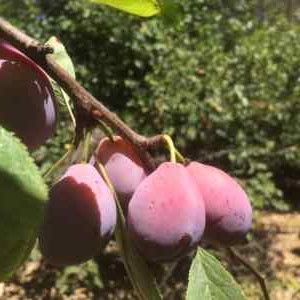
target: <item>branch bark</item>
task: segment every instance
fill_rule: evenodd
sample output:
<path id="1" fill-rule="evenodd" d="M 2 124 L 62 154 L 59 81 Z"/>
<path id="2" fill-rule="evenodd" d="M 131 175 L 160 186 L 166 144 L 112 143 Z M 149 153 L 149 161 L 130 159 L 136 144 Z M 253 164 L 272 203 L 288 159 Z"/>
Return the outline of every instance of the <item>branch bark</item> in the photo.
<path id="1" fill-rule="evenodd" d="M 29 36 L 18 28 L 14 26 L 2 17 L 0 17 L 0 36 L 28 56 L 37 64 L 52 78 L 61 86 L 74 102 L 74 105 L 86 115 L 90 118 L 95 120 L 100 119 L 113 129 L 120 135 L 134 145 L 138 152 L 140 157 L 149 173 L 156 168 L 154 160 L 149 153 L 148 150 L 152 148 L 157 148 L 165 145 L 165 141 L 162 135 L 158 135 L 151 137 L 146 137 L 134 131 L 114 113 L 109 110 L 103 103 L 92 95 L 81 85 L 75 80 L 61 67 L 55 62 L 51 55 L 53 49 L 44 45 L 37 40 Z"/>

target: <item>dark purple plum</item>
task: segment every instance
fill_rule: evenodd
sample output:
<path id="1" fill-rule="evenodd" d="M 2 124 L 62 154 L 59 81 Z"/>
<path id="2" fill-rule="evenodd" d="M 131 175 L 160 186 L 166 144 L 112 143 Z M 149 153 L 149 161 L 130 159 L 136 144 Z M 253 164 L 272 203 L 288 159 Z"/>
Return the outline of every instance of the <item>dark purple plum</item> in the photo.
<path id="1" fill-rule="evenodd" d="M 146 173 L 137 153 L 130 143 L 118 136 L 115 136 L 112 142 L 109 138 L 105 138 L 100 141 L 95 154 L 97 158 L 105 167 L 108 175 L 121 201 L 122 207 L 127 208 L 128 202 L 139 185 L 146 176 Z"/>
<path id="2" fill-rule="evenodd" d="M 55 131 L 57 115 L 53 91 L 49 80 L 41 68 L 19 51 L 0 39 L 0 100 L 1 104 L 0 117 L 0 124 L 15 133 L 27 146 L 29 150 L 33 150 L 44 144 L 47 139 L 53 135 Z"/>
<path id="3" fill-rule="evenodd" d="M 196 162 L 191 162 L 187 167 L 187 169 L 194 178 L 197 184 L 199 191 L 202 195 L 205 204 L 206 216 L 206 224 L 203 239 L 210 241 L 214 241 L 227 246 L 235 244 L 245 237 L 251 226 L 252 220 L 252 210 L 250 202 L 246 194 L 242 188 L 233 178 L 223 171 L 217 168 Z"/>
<path id="4" fill-rule="evenodd" d="M 41 251 L 46 260 L 51 264 L 59 266 L 63 266 L 82 263 L 88 260 L 97 254 L 101 248 L 105 246 L 112 234 L 115 226 L 117 217 L 116 206 L 113 196 L 107 185 L 94 167 L 88 164 L 77 164 L 70 167 L 62 178 L 54 185 L 50 191 L 50 198 L 46 208 L 44 222 L 42 226 L 39 241 Z"/>
<path id="5" fill-rule="evenodd" d="M 17 49 L 5 40 L 2 38 L 0 38 L 0 59 L 22 63 L 30 68 L 37 73 L 41 80 L 45 82 L 45 86 L 46 84 L 51 90 L 51 85 L 49 80 L 47 76 L 41 67 L 34 62 L 33 60 L 23 53 Z"/>
<path id="6" fill-rule="evenodd" d="M 163 262 L 173 260 L 185 255 L 194 247 L 198 244 L 203 234 L 205 223 L 205 211 L 202 199 L 193 179 L 189 174 L 184 166 L 177 163 L 171 163 L 167 162 L 162 164 L 139 185 L 132 198 L 129 203 L 128 210 L 128 225 L 129 233 L 133 241 L 137 248 L 146 259 L 153 262 Z"/>

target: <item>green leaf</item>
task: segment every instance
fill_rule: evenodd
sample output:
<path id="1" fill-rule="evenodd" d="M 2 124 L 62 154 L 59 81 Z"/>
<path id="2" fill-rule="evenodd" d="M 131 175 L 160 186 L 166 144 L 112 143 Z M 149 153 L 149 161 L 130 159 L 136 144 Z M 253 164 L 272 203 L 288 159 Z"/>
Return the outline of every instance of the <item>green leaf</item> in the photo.
<path id="1" fill-rule="evenodd" d="M 67 71 L 72 78 L 75 79 L 76 77 L 75 69 L 73 63 L 64 46 L 57 38 L 53 36 L 53 37 L 50 38 L 46 44 L 52 47 L 54 51 L 51 55 L 55 62 L 59 64 L 65 71 Z M 53 80 L 51 80 L 51 81 L 56 98 L 61 104 L 65 104 L 67 107 L 73 123 L 76 127 L 76 122 L 73 114 L 71 109 L 72 105 L 70 101 L 70 97 L 68 95 L 58 84 L 58 83 Z"/>
<path id="2" fill-rule="evenodd" d="M 55 37 L 51 37 L 47 42 L 46 45 L 50 46 L 52 47 L 54 51 L 51 55 L 55 62 L 61 66 L 64 70 L 68 72 L 71 77 L 75 79 L 76 78 L 74 65 L 65 48 L 63 44 Z M 70 99 L 68 95 L 64 91 L 53 79 L 52 81 L 52 85 L 57 97 L 60 99 L 61 97 L 65 98 L 63 102 L 69 103 Z"/>
<path id="3" fill-rule="evenodd" d="M 189 281 L 186 300 L 241 300 L 246 299 L 242 291 L 231 275 L 225 269 L 217 259 L 206 251 L 200 248 L 199 248 L 197 253 L 192 263 L 191 268 L 189 274 Z"/>
<path id="4" fill-rule="evenodd" d="M 47 188 L 36 166 L 27 151 L 25 146 L 11 133 L 0 127 L 0 224 L 0 281 L 4 280 L 10 276 L 23 262 L 27 257 L 32 249 L 38 233 L 38 229 L 43 217 L 44 204 L 47 199 Z"/>
<path id="5" fill-rule="evenodd" d="M 54 36 L 50 38 L 46 44 L 50 46 L 54 49 L 54 53 L 51 54 L 51 55 L 57 63 L 69 73 L 71 77 L 75 79 L 76 75 L 75 74 L 75 69 L 72 61 L 67 52 L 65 47 L 64 46 L 58 38 Z"/>
<path id="6" fill-rule="evenodd" d="M 160 13 L 160 8 L 159 4 L 157 0 L 89 0 L 92 2 L 100 4 L 105 4 L 124 11 L 133 14 L 144 17 L 150 17 Z"/>

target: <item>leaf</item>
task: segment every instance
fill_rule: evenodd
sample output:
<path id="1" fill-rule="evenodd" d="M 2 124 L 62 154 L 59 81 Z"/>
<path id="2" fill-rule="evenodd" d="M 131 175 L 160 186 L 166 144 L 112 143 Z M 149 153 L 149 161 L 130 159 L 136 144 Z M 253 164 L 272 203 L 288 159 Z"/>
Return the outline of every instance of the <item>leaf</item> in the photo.
<path id="1" fill-rule="evenodd" d="M 199 248 L 197 253 L 192 263 L 191 268 L 189 274 L 189 281 L 186 300 L 246 300 L 246 299 L 242 291 L 231 275 L 225 269 L 217 259 L 206 251 L 200 248 Z"/>
<path id="2" fill-rule="evenodd" d="M 44 204 L 47 199 L 47 188 L 36 166 L 27 151 L 25 146 L 11 133 L 0 127 L 0 192 L 1 194 L 0 203 L 0 281 L 9 277 L 23 262 L 27 257 L 31 251 L 35 242 L 38 233 L 38 229 L 43 217 Z"/>
<path id="3" fill-rule="evenodd" d="M 55 61 L 57 63 L 66 71 L 68 72 L 70 76 L 74 79 L 76 78 L 75 69 L 73 63 L 64 46 L 56 37 L 51 37 L 46 44 L 52 47 L 54 51 L 51 55 Z M 51 80 L 54 92 L 56 97 L 61 103 L 66 105 L 72 119 L 73 124 L 75 125 L 76 123 L 75 119 L 73 115 L 71 107 L 70 98 L 66 92 L 58 85 L 58 83 L 53 80 Z"/>
<path id="4" fill-rule="evenodd" d="M 75 74 L 75 69 L 73 63 L 66 50 L 64 46 L 59 40 L 58 38 L 54 36 L 50 38 L 46 44 L 50 46 L 54 49 L 54 53 L 51 54 L 51 55 L 57 63 L 69 73 L 71 77 L 75 79 L 76 75 Z"/>
<path id="5" fill-rule="evenodd" d="M 125 220 L 121 207 L 117 199 L 118 213 L 118 220 L 117 227 L 115 232 L 115 236 L 118 243 L 122 250 L 122 256 L 124 264 L 130 279 L 139 296 L 139 299 L 148 300 L 161 300 L 162 298 L 159 291 L 154 277 L 145 261 L 136 250 L 132 244 L 130 239 L 128 235 L 128 231 L 126 227 Z"/>
<path id="6" fill-rule="evenodd" d="M 150 17 L 160 13 L 160 8 L 159 4 L 157 0 L 89 0 L 92 2 L 100 4 L 105 4 L 124 11 L 133 14 L 144 17 Z"/>

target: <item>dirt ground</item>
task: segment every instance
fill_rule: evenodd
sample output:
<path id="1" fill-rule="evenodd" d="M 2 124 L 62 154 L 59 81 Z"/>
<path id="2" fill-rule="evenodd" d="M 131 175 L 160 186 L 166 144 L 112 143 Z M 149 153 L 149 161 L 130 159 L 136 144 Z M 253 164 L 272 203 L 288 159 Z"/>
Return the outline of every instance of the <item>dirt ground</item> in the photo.
<path id="1" fill-rule="evenodd" d="M 255 268 L 266 278 L 271 300 L 300 300 L 300 213 L 280 213 L 261 212 L 257 214 L 254 228 L 250 236 L 250 241 L 245 245 L 235 248 L 239 253 L 248 259 Z M 113 255 L 109 254 L 101 262 L 101 268 L 104 280 L 100 285 L 88 284 L 79 278 L 71 291 L 63 292 L 59 289 L 56 281 L 59 271 L 46 265 L 41 259 L 28 261 L 10 281 L 4 284 L 0 284 L 0 299 L 21 300 L 50 300 L 54 299 L 61 300 L 112 299 L 136 299 L 121 262 Z M 191 261 L 187 258 L 175 265 L 167 267 L 160 280 L 165 299 L 170 300 L 183 300 L 186 286 L 186 275 Z M 255 300 L 263 299 L 259 284 L 250 272 L 223 252 L 217 251 L 218 255 L 224 264 L 232 273 L 241 285 L 248 299 Z"/>

